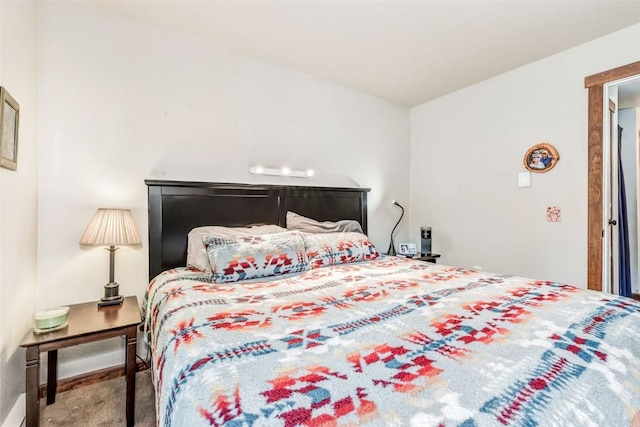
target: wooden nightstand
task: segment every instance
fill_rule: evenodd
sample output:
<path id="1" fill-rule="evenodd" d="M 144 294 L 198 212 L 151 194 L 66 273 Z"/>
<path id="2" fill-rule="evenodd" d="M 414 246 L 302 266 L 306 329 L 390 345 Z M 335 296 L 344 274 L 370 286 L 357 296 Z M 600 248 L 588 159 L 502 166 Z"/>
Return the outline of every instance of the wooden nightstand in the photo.
<path id="1" fill-rule="evenodd" d="M 131 427 L 134 423 L 136 346 L 137 342 L 137 327 L 141 321 L 137 297 L 133 296 L 125 298 L 121 305 L 98 307 L 97 302 L 93 302 L 70 305 L 69 317 L 67 326 L 59 330 L 41 334 L 29 333 L 20 346 L 26 347 L 26 427 L 38 427 L 40 411 L 39 383 L 40 371 L 40 352 L 48 352 L 47 399 L 47 404 L 54 403 L 57 384 L 57 353 L 58 349 L 94 341 L 120 336 L 126 336 L 125 374 L 126 378 L 126 412 L 127 426 Z"/>

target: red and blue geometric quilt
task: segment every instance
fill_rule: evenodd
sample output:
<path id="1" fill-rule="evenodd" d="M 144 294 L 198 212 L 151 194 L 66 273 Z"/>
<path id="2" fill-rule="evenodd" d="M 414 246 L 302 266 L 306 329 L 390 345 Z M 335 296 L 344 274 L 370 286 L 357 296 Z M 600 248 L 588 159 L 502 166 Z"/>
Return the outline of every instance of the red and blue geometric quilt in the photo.
<path id="1" fill-rule="evenodd" d="M 640 426 L 640 302 L 629 299 L 581 289 L 564 284 L 482 272 L 393 257 L 383 257 L 378 260 L 318 268 L 301 273 L 265 279 L 220 284 L 210 283 L 206 274 L 185 268 L 166 271 L 151 281 L 145 299 L 145 322 L 151 347 L 159 427 L 238 426 L 582 426 Z"/>

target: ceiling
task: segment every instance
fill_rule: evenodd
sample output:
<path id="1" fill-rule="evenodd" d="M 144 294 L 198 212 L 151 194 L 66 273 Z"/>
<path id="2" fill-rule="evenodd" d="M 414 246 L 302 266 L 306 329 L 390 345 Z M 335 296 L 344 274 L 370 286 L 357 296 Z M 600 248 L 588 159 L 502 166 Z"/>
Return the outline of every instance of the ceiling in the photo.
<path id="1" fill-rule="evenodd" d="M 105 7 L 134 19 L 197 37 L 238 52 L 324 79 L 406 106 L 414 106 L 640 22 L 640 0 L 536 0 L 465 1 L 461 0 L 226 0 L 85 0 L 99 3 Z"/>

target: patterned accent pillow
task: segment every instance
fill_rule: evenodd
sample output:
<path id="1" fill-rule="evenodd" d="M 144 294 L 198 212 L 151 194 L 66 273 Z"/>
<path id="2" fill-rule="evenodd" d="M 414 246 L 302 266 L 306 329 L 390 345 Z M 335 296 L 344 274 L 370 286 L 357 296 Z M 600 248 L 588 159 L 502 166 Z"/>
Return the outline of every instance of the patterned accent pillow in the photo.
<path id="1" fill-rule="evenodd" d="M 207 251 L 203 243 L 202 238 L 207 235 L 214 235 L 233 238 L 238 236 L 257 235 L 278 233 L 287 231 L 285 228 L 274 225 L 255 225 L 257 226 L 237 227 L 209 226 L 198 227 L 191 230 L 188 234 L 187 259 L 187 267 L 191 267 L 207 273 L 211 273 Z"/>
<path id="2" fill-rule="evenodd" d="M 355 232 L 346 232 L 344 233 L 327 233 L 315 234 L 303 233 L 306 253 L 311 268 L 317 268 L 330 265 L 350 263 L 377 259 L 381 255 L 366 235 Z"/>
<path id="3" fill-rule="evenodd" d="M 207 251 L 211 268 L 211 281 L 217 283 L 233 282 L 248 279 L 272 276 L 303 271 L 309 269 L 303 238 L 300 232 L 293 231 L 271 234 L 233 237 L 221 235 L 206 235 L 202 239 Z"/>

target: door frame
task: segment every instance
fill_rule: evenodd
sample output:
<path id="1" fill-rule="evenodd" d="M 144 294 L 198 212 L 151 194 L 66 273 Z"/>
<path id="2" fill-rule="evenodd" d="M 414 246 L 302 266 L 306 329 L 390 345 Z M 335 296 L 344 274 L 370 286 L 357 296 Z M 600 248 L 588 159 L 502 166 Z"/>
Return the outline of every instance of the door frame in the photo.
<path id="1" fill-rule="evenodd" d="M 640 61 L 589 76 L 585 78 L 585 86 L 588 90 L 589 107 L 588 112 L 588 196 L 587 265 L 587 281 L 588 289 L 602 291 L 603 251 L 602 243 L 603 223 L 603 141 L 604 99 L 603 88 L 605 84 L 618 80 L 640 74 Z"/>

